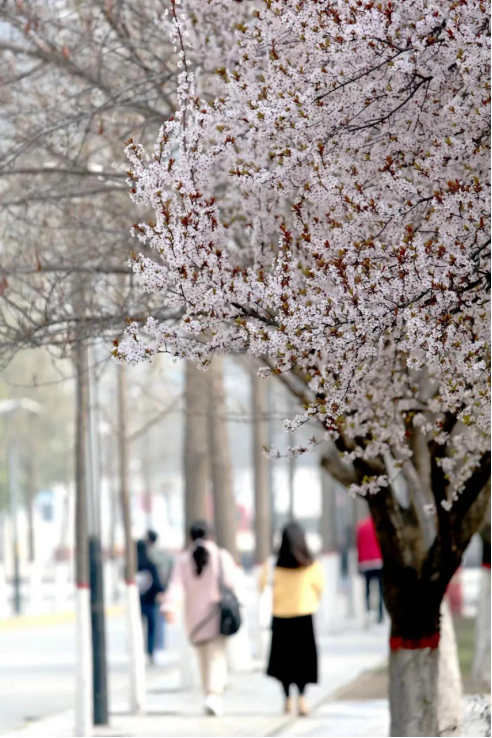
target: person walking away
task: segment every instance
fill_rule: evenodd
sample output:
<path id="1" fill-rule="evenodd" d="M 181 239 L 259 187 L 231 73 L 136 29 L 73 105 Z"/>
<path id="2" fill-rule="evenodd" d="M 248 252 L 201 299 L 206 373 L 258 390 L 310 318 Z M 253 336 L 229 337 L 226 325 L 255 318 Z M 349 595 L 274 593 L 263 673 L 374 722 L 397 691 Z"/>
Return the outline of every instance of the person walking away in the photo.
<path id="1" fill-rule="evenodd" d="M 281 542 L 272 578 L 269 571 L 270 566 L 268 562 L 264 565 L 260 581 L 260 590 L 264 589 L 271 578 L 273 582 L 273 610 L 271 647 L 267 674 L 281 682 L 285 697 L 285 713 L 290 714 L 294 711 L 290 692 L 292 685 L 296 685 L 299 694 L 298 711 L 301 716 L 309 715 L 305 694 L 307 684 L 318 682 L 318 660 L 313 621 L 313 615 L 318 609 L 324 585 L 324 576 L 321 564 L 314 560 L 308 548 L 303 530 L 297 523 L 291 522 L 283 529 Z"/>
<path id="2" fill-rule="evenodd" d="M 163 549 L 158 547 L 157 543 L 159 535 L 153 530 L 149 529 L 146 534 L 145 539 L 148 555 L 151 560 L 156 566 L 161 583 L 165 592 L 169 584 L 172 570 L 172 557 Z M 165 647 L 165 619 L 159 608 L 156 608 L 155 651 L 162 651 Z"/>
<path id="3" fill-rule="evenodd" d="M 146 622 L 147 644 L 147 652 L 150 664 L 154 663 L 156 621 L 156 604 L 164 590 L 155 564 L 148 556 L 146 541 L 141 540 L 137 542 L 137 569 L 136 580 L 140 596 L 140 602 L 142 617 Z"/>
<path id="4" fill-rule="evenodd" d="M 378 606 L 378 622 L 381 623 L 383 619 L 383 598 L 382 575 L 382 557 L 381 552 L 377 538 L 374 524 L 372 519 L 369 515 L 357 525 L 357 541 L 358 561 L 359 571 L 364 577 L 366 586 L 365 590 L 367 621 L 367 625 L 370 625 L 371 610 L 370 599 L 372 583 L 376 584 L 379 593 Z"/>
<path id="5" fill-rule="evenodd" d="M 205 697 L 204 707 L 206 714 L 216 716 L 222 715 L 222 702 L 221 697 L 225 687 L 227 676 L 227 663 L 226 638 L 220 634 L 220 618 L 221 584 L 234 592 L 236 588 L 236 565 L 231 555 L 225 550 L 218 547 L 210 538 L 209 526 L 203 521 L 197 521 L 190 526 L 190 545 L 178 558 L 174 567 L 169 587 L 161 607 L 168 623 L 174 622 L 178 608 L 184 600 L 185 618 L 188 636 L 197 653 L 201 679 Z"/>

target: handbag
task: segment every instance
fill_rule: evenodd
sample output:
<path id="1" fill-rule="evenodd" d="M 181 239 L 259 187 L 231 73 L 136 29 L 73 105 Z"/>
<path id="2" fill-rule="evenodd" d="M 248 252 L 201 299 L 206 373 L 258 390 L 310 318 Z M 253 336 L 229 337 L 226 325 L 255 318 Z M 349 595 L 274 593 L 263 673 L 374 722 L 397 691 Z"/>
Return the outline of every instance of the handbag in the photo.
<path id="1" fill-rule="evenodd" d="M 213 618 L 217 616 L 217 606 L 219 609 L 219 635 L 226 637 L 232 636 L 238 632 L 242 623 L 239 600 L 233 590 L 225 586 L 223 572 L 223 568 L 221 552 L 219 549 L 219 592 L 220 598 L 219 603 L 214 604 L 210 613 L 200 622 L 195 627 L 189 635 L 190 641 L 195 644 L 195 638 L 203 627 L 210 622 Z"/>

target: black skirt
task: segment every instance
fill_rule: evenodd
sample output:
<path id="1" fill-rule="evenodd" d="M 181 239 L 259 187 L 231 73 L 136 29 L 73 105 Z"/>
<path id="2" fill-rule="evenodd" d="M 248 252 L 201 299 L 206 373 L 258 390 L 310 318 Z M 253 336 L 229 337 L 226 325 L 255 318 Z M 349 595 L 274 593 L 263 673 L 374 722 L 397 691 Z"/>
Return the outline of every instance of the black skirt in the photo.
<path id="1" fill-rule="evenodd" d="M 304 685 L 318 682 L 318 662 L 312 615 L 287 618 L 273 617 L 272 626 L 272 635 L 271 648 L 267 674 L 277 679 L 284 684 L 291 684 Z"/>

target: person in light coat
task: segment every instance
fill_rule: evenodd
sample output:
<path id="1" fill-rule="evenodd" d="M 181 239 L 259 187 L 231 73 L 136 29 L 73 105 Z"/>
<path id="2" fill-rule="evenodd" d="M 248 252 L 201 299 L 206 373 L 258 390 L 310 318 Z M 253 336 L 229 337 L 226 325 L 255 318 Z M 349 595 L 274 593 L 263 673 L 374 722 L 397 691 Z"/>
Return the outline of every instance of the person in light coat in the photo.
<path id="1" fill-rule="evenodd" d="M 202 521 L 197 521 L 190 528 L 190 545 L 177 559 L 168 589 L 161 607 L 169 623 L 174 622 L 179 608 L 184 601 L 186 629 L 190 640 L 197 653 L 202 684 L 205 695 L 205 712 L 210 715 L 222 715 L 221 697 L 225 687 L 227 675 L 227 663 L 226 640 L 220 633 L 220 577 L 224 585 L 235 592 L 237 579 L 235 562 L 229 552 L 220 548 L 211 540 L 208 525 Z"/>

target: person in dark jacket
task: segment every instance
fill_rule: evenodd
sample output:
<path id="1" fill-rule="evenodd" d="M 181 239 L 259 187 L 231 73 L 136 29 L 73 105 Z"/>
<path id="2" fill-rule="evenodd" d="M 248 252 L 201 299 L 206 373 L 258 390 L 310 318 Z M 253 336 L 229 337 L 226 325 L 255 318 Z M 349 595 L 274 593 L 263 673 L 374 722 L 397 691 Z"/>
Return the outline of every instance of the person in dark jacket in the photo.
<path id="1" fill-rule="evenodd" d="M 156 619 L 157 603 L 163 590 L 163 588 L 156 565 L 148 556 L 146 541 L 141 540 L 137 542 L 137 572 L 136 579 L 140 597 L 140 603 L 142 616 L 147 625 L 147 651 L 150 663 L 153 663 L 154 658 L 156 627 Z"/>
<path id="2" fill-rule="evenodd" d="M 150 529 L 146 532 L 145 540 L 149 557 L 155 564 L 165 593 L 168 586 L 173 565 L 173 560 L 171 555 L 162 548 L 158 548 L 157 542 L 158 540 L 158 534 L 154 531 Z M 165 646 L 165 618 L 158 608 L 156 610 L 156 624 L 155 647 L 156 651 L 163 650 Z"/>

